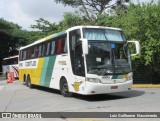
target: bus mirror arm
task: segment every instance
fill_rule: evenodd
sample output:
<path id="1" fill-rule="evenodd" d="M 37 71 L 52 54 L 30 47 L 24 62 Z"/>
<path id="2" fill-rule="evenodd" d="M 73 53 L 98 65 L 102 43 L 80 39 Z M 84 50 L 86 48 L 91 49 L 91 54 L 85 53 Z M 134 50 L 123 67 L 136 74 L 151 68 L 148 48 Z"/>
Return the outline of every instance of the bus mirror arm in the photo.
<path id="1" fill-rule="evenodd" d="M 135 41 L 131 40 L 133 41 L 128 41 L 127 45 L 129 43 L 134 43 L 135 44 L 136 52 L 135 54 L 131 54 L 131 56 L 135 56 L 139 54 L 140 54 L 140 43 L 137 41 Z"/>
<path id="2" fill-rule="evenodd" d="M 81 42 L 82 40 L 82 47 L 83 55 L 87 55 L 88 53 L 88 40 L 86 39 L 80 39 Z"/>

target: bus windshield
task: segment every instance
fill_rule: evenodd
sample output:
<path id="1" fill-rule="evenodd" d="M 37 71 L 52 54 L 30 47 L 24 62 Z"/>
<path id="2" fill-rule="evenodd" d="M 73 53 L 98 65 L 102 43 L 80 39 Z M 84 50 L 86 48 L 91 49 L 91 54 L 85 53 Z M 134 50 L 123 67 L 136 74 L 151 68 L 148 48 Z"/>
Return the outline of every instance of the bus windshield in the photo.
<path id="1" fill-rule="evenodd" d="M 86 55 L 87 73 L 92 74 L 104 75 L 115 74 L 122 74 L 131 72 L 132 70 L 131 71 L 130 54 L 128 48 L 125 43 L 125 38 L 123 34 L 123 32 L 117 30 L 93 29 L 85 29 L 84 32 L 84 38 L 88 39 L 88 43 L 89 51 L 88 55 Z"/>
<path id="2" fill-rule="evenodd" d="M 96 40 L 94 41 L 98 40 L 109 41 L 122 42 L 126 41 L 125 38 L 125 37 L 122 31 L 117 30 L 105 29 L 101 29 L 85 28 L 83 29 L 84 33 L 84 38 L 88 39 L 89 40 Z"/>
<path id="3" fill-rule="evenodd" d="M 15 58 L 9 58 L 3 59 L 3 65 L 9 65 L 18 64 L 18 57 L 13 57 Z"/>

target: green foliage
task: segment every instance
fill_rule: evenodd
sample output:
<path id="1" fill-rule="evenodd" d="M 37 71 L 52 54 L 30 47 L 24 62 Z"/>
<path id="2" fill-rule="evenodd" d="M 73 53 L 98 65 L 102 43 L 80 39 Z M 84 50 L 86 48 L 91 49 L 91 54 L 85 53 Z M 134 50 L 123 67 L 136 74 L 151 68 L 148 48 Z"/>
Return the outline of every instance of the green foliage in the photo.
<path id="1" fill-rule="evenodd" d="M 52 32 L 53 33 L 57 31 L 58 26 L 54 23 L 52 23 L 42 18 L 38 18 L 40 19 L 36 20 L 37 24 L 35 25 L 31 25 L 31 28 L 39 30 L 41 32 L 41 36 L 39 37 L 43 37 L 46 36 L 50 33 Z"/>
<path id="2" fill-rule="evenodd" d="M 106 10 L 109 8 L 117 9 L 117 8 L 119 9 L 124 8 L 125 4 L 124 3 L 131 1 L 129 0 L 55 0 L 56 3 L 61 3 L 65 5 L 71 6 L 79 9 L 79 11 L 83 14 L 83 18 L 88 19 L 86 20 L 91 21 L 95 23 L 96 23 L 98 19 L 102 17 L 103 14 L 106 14 Z"/>
<path id="3" fill-rule="evenodd" d="M 1 57 L 2 57 L 14 54 L 14 53 L 11 52 L 13 51 L 15 52 L 18 48 L 21 44 L 21 46 L 26 44 L 28 42 L 24 41 L 26 40 L 26 35 L 27 31 L 25 31 L 21 30 L 21 27 L 16 24 L 14 24 L 10 22 L 5 21 L 4 19 L 0 19 L 0 44 L 1 42 L 0 47 L 0 49 L 4 50 L 2 51 L 1 52 Z M 17 52 L 16 53 L 17 55 Z"/>
<path id="4" fill-rule="evenodd" d="M 27 34 L 28 32 L 20 29 L 22 28 L 16 24 L 15 24 L 11 22 L 9 22 L 1 18 L 0 19 L 0 66 L 2 61 L 2 60 L 5 56 L 6 57 L 13 55 L 17 55 L 18 53 L 18 48 L 21 46 L 23 46 L 27 44 Z M 1 66 L 0 69 L 1 71 Z"/>
<path id="5" fill-rule="evenodd" d="M 11 22 L 9 22 L 3 19 L 0 19 L 0 58 L 2 58 L 13 55 L 18 54 L 18 49 L 22 46 L 24 46 L 36 40 L 41 38 L 43 34 L 41 33 L 43 32 L 30 31 L 22 30 L 21 27 L 16 24 L 15 24 Z"/>
<path id="6" fill-rule="evenodd" d="M 64 19 L 59 23 L 60 27 L 59 25 L 60 29 L 58 30 L 64 30 L 71 27 L 85 24 L 85 21 L 80 17 L 78 13 L 77 14 L 75 13 L 71 13 L 67 12 L 69 13 L 64 13 L 64 17 L 63 15 Z"/>
<path id="7" fill-rule="evenodd" d="M 36 20 L 37 24 L 35 25 L 31 25 L 31 28 L 38 30 L 39 30 L 40 34 L 38 35 L 40 39 L 41 38 L 48 35 L 59 32 L 68 28 L 75 26 L 88 24 L 88 21 L 86 21 L 82 18 L 80 16 L 78 12 L 77 13 L 73 13 L 68 12 L 64 13 L 63 17 L 65 18 L 57 24 L 55 23 L 51 23 L 46 20 L 45 20 L 41 18 L 38 20 Z"/>
<path id="8" fill-rule="evenodd" d="M 27 36 L 27 42 L 28 44 L 33 43 L 33 42 L 42 38 L 46 36 L 43 32 L 39 31 L 28 31 Z"/>

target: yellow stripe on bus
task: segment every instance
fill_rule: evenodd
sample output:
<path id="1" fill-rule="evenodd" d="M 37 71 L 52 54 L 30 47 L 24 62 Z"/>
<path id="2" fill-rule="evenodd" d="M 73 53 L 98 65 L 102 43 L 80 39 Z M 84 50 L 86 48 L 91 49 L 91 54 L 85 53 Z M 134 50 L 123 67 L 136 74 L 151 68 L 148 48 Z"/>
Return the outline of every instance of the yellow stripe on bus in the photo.
<path id="1" fill-rule="evenodd" d="M 33 84 L 39 85 L 40 83 L 40 79 L 42 71 L 43 64 L 44 62 L 44 58 L 39 58 L 37 70 L 36 68 L 34 74 L 36 74 L 32 77 L 36 77 L 33 79 Z"/>
<path id="2" fill-rule="evenodd" d="M 44 38 L 44 40 L 48 40 L 52 38 L 53 35 L 54 35 L 56 34 L 52 34 L 52 35 L 50 35 Z"/>

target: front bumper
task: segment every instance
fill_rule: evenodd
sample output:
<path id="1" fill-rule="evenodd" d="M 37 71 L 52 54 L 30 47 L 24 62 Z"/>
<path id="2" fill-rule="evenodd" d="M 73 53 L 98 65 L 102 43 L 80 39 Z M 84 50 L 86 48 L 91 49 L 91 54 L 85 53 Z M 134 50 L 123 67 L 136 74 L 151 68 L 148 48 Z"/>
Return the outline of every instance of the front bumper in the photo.
<path id="1" fill-rule="evenodd" d="M 95 83 L 86 81 L 85 95 L 89 95 L 100 94 L 104 94 L 108 93 L 119 92 L 128 91 L 132 88 L 133 80 L 130 80 L 122 83 L 110 84 Z M 118 87 L 116 88 L 111 88 L 113 87 Z"/>

